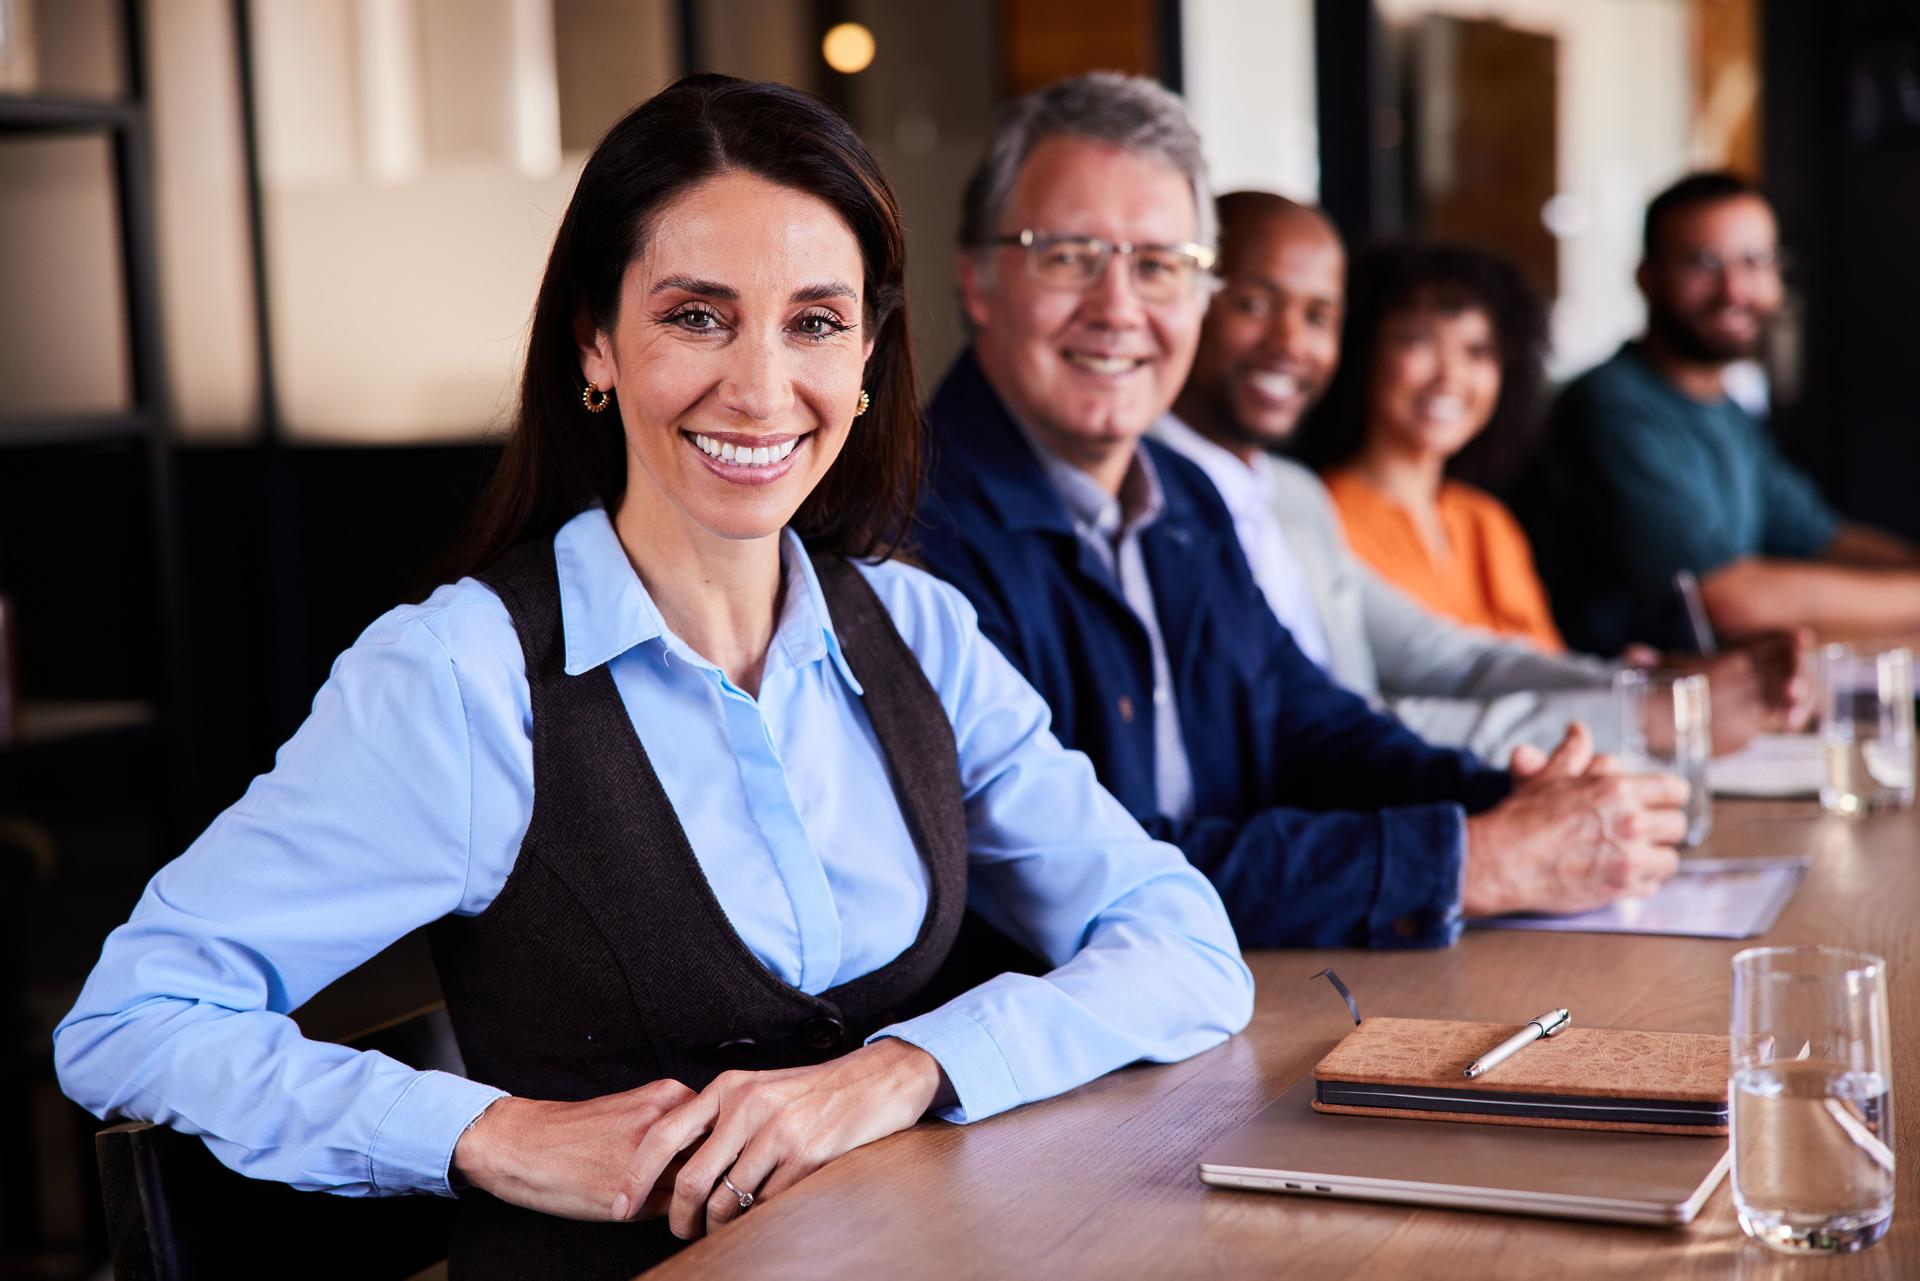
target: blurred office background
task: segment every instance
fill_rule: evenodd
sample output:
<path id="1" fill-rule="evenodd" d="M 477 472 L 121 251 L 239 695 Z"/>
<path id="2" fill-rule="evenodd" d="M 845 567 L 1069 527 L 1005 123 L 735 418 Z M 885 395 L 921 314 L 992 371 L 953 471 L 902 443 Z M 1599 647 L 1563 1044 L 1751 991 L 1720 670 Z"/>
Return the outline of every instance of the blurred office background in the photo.
<path id="1" fill-rule="evenodd" d="M 1791 315 L 1747 393 L 1768 400 L 1785 444 L 1847 512 L 1920 538 L 1920 426 L 1910 385 L 1920 281 L 1920 9 L 1905 0 L 973 0 L 941 5 L 854 0 L 0 0 L 0 620 L 16 705 L 0 702 L 0 1275 L 82 1275 L 102 1263 L 85 1118 L 58 1100 L 46 1036 L 146 877 L 269 764 L 341 648 L 415 584 L 478 488 L 510 411 L 526 322 L 549 241 L 586 152 L 625 109 L 691 68 L 782 80 L 822 95 L 853 118 L 895 181 L 912 237 L 912 284 L 923 377 L 935 380 L 963 342 L 950 283 L 958 194 L 1000 102 L 1063 75 L 1105 66 L 1157 76 L 1186 95 L 1208 144 L 1218 190 L 1254 186 L 1322 202 L 1349 237 L 1420 232 L 1483 243 L 1514 256 L 1553 301 L 1555 375 L 1593 365 L 1641 325 L 1633 275 L 1645 199 L 1690 167 L 1733 167 L 1772 189 L 1794 259 Z M 433 989 L 414 952 L 316 1002 L 309 1028 L 336 1035 Z"/>

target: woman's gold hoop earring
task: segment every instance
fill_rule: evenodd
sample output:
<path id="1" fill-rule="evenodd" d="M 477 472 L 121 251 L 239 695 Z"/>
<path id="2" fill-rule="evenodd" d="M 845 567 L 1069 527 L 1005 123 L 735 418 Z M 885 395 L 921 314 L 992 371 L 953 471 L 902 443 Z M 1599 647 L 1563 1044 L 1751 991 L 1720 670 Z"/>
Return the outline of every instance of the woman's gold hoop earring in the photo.
<path id="1" fill-rule="evenodd" d="M 582 394 L 582 403 L 588 412 L 597 414 L 605 410 L 611 399 L 611 390 L 603 391 L 593 381 L 588 380 Z"/>
<path id="2" fill-rule="evenodd" d="M 857 417 L 864 415 L 868 410 L 870 406 L 870 395 L 865 389 L 861 389 L 854 416 Z"/>

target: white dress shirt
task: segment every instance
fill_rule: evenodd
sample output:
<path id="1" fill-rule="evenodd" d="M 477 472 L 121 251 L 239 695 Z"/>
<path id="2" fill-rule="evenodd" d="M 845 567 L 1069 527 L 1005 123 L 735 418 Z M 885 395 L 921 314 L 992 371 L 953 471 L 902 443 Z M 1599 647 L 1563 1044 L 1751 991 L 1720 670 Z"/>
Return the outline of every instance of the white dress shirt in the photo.
<path id="1" fill-rule="evenodd" d="M 1256 455 L 1251 464 L 1204 437 L 1170 413 L 1161 417 L 1152 430 L 1155 437 L 1199 466 L 1207 474 L 1227 506 L 1253 576 L 1280 622 L 1291 632 L 1299 649 L 1324 670 L 1329 669 L 1330 647 L 1310 583 L 1278 517 L 1276 465 L 1264 452 Z"/>

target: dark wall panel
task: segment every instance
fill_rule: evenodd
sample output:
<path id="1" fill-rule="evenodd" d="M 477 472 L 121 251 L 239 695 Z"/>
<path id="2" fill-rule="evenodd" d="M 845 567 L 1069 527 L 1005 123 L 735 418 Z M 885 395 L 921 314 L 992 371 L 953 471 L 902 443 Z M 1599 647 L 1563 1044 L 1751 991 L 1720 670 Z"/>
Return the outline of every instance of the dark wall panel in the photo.
<path id="1" fill-rule="evenodd" d="M 284 449 L 285 485 L 268 487 L 269 455 L 258 448 L 195 448 L 182 451 L 180 462 L 185 537 L 190 575 L 189 644 L 202 692 L 198 712 L 208 783 L 201 809 L 205 818 L 238 796 L 252 776 L 271 766 L 274 751 L 297 724 L 334 660 L 379 614 L 410 597 L 457 529 L 489 472 L 494 450 L 474 447 Z M 275 547 L 269 534 L 268 493 L 293 505 L 294 548 Z M 290 587 L 298 603 L 295 635 L 283 635 L 274 601 Z"/>
<path id="2" fill-rule="evenodd" d="M 1771 0 L 1764 9 L 1763 42 L 1766 176 L 1797 263 L 1794 284 L 1805 305 L 1801 329 L 1803 376 L 1798 393 L 1778 406 L 1777 418 L 1790 453 L 1811 470 L 1836 503 L 1851 515 L 1920 539 L 1920 408 L 1912 372 L 1920 351 L 1920 325 L 1914 321 L 1915 299 L 1920 298 L 1920 247 L 1913 234 L 1920 211 L 1920 111 L 1909 86 L 1920 81 L 1920 7 L 1907 0 L 1855 0 L 1821 6 Z"/>

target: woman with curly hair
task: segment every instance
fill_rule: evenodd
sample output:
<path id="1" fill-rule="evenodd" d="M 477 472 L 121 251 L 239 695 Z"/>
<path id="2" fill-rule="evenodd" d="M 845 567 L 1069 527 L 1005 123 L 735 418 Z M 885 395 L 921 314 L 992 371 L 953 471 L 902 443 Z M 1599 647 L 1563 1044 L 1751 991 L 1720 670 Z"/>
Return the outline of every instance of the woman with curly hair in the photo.
<path id="1" fill-rule="evenodd" d="M 1524 533 L 1508 509 L 1484 489 L 1511 478 L 1525 462 L 1537 429 L 1546 325 L 1544 304 L 1510 261 L 1465 246 L 1397 244 L 1363 253 L 1352 266 L 1343 347 L 1345 357 L 1323 403 L 1304 426 L 1298 452 L 1324 474 L 1353 549 L 1381 575 L 1436 613 L 1498 634 L 1527 639 L 1548 652 L 1564 651 Z"/>

